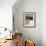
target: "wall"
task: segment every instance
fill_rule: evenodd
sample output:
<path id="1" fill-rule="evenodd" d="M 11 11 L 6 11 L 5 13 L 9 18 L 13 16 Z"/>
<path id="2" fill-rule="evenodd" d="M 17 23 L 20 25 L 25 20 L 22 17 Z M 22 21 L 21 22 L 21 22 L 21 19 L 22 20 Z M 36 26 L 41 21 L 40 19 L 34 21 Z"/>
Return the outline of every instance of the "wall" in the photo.
<path id="1" fill-rule="evenodd" d="M 0 0 L 0 27 L 6 27 L 10 29 L 12 28 L 12 7 L 16 1 L 17 0 Z"/>
<path id="2" fill-rule="evenodd" d="M 15 10 L 15 7 L 17 6 L 13 5 L 15 6 L 13 10 L 14 12 L 14 16 L 15 22 L 14 21 L 15 24 L 15 28 L 19 31 L 17 32 L 22 32 L 23 33 L 23 37 L 29 39 L 33 40 L 35 42 L 36 46 L 41 46 L 41 35 L 40 31 L 41 33 L 40 28 L 40 23 L 39 19 L 40 21 L 41 9 L 41 0 L 23 0 L 20 4 L 20 6 L 19 4 Z M 36 27 L 34 28 L 24 28 L 23 25 L 23 12 L 36 12 Z"/>
<path id="3" fill-rule="evenodd" d="M 42 46 L 46 46 L 46 0 L 42 0 L 41 3 L 41 11 L 40 22 L 40 26 L 41 36 Z"/>

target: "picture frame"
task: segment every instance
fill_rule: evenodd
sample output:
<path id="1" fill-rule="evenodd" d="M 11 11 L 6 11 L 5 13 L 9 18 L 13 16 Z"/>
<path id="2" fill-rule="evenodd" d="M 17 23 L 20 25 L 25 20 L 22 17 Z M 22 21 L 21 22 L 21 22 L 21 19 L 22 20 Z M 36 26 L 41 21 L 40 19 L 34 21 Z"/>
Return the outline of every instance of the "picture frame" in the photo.
<path id="1" fill-rule="evenodd" d="M 24 12 L 23 15 L 23 26 L 26 27 L 32 27 L 30 28 L 36 27 L 36 12 Z"/>

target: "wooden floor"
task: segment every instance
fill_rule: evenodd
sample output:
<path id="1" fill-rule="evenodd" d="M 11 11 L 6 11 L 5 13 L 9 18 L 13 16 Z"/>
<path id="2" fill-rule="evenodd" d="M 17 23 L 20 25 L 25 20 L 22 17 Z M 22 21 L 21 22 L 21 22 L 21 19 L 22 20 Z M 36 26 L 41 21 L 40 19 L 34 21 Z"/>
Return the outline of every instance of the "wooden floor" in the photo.
<path id="1" fill-rule="evenodd" d="M 0 46 L 16 46 L 15 41 L 15 39 L 11 40 L 6 40 L 6 42 L 2 43 Z"/>

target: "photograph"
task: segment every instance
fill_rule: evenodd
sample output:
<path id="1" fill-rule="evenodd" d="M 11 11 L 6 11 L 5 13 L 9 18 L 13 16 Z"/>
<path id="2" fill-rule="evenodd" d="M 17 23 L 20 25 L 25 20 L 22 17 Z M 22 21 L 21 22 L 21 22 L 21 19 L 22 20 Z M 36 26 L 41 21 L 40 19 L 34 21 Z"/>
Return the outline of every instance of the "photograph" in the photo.
<path id="1" fill-rule="evenodd" d="M 34 12 L 24 12 L 24 27 L 35 27 L 36 23 L 35 24 L 36 20 L 35 21 L 36 18 L 36 13 Z"/>
<path id="2" fill-rule="evenodd" d="M 0 46 L 46 46 L 46 0 L 0 0 Z"/>

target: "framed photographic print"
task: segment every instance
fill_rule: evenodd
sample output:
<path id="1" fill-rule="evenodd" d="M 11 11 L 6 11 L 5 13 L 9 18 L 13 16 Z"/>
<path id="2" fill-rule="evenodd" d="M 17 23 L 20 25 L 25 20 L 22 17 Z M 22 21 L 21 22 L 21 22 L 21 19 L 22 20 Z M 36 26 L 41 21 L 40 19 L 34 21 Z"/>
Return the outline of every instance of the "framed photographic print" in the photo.
<path id="1" fill-rule="evenodd" d="M 24 27 L 35 27 L 36 25 L 36 12 L 24 12 L 23 15 L 23 23 Z"/>

